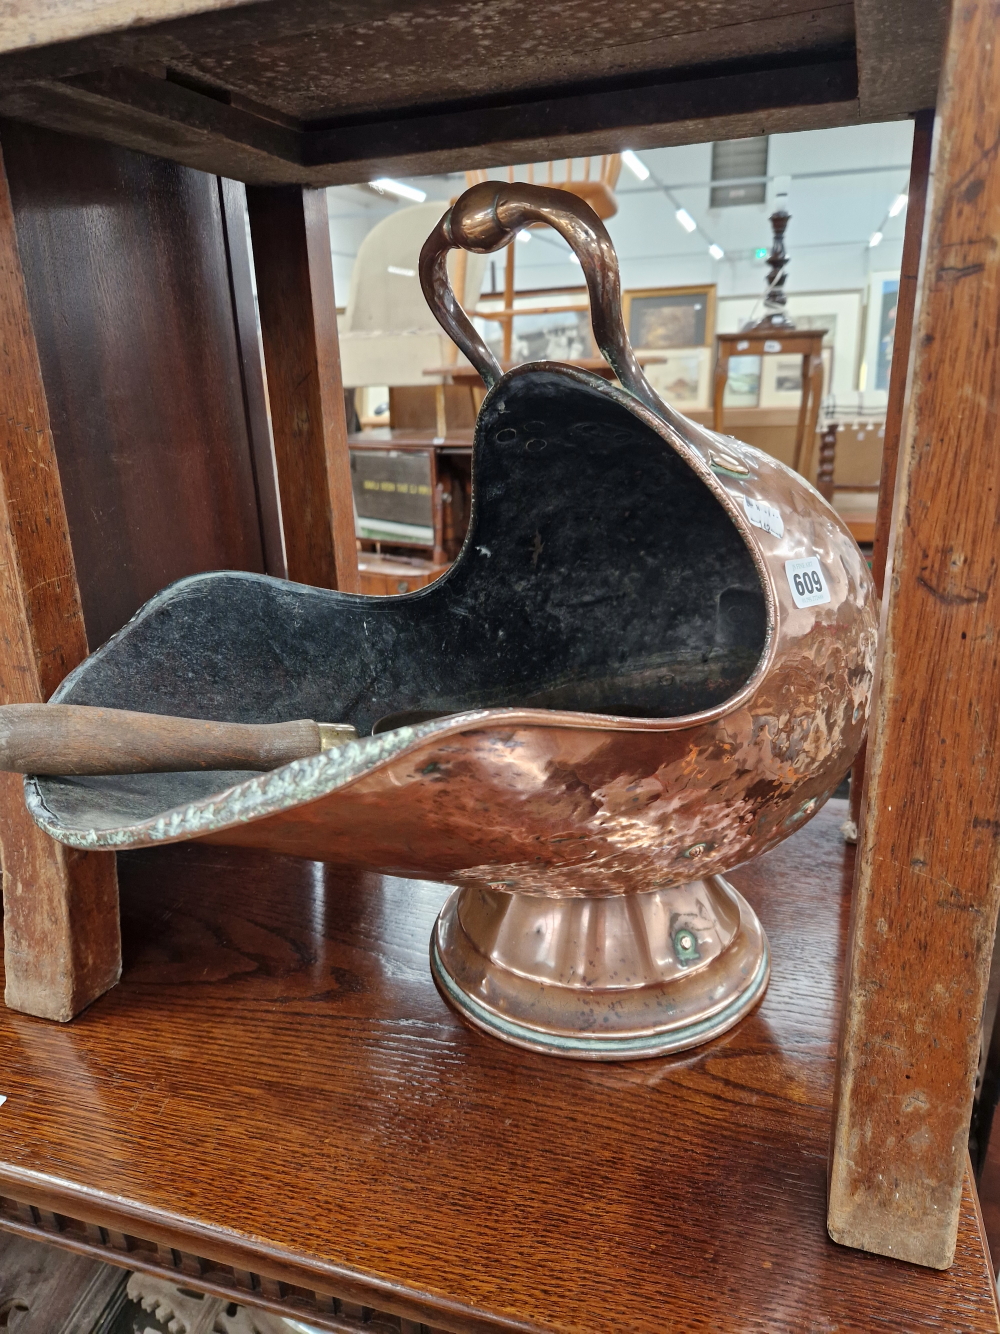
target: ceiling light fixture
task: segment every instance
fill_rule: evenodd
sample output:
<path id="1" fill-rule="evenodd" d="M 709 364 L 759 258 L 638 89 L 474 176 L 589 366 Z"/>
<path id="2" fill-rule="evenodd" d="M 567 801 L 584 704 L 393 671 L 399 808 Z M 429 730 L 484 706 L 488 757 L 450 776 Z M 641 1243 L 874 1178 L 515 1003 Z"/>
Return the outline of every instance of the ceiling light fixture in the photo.
<path id="1" fill-rule="evenodd" d="M 641 181 L 647 180 L 650 175 L 650 170 L 632 150 L 624 150 L 621 155 L 622 161 L 637 178 Z"/>
<path id="2" fill-rule="evenodd" d="M 696 231 L 697 225 L 695 221 L 687 211 L 682 207 L 676 210 L 675 217 L 680 224 L 688 233 L 692 233 Z"/>
<path id="3" fill-rule="evenodd" d="M 416 277 L 416 270 L 394 265 L 387 265 L 387 272 L 395 275 L 409 277 Z"/>
<path id="4" fill-rule="evenodd" d="M 709 252 L 713 259 L 718 261 L 724 259 L 724 252 L 722 248 L 713 242 L 709 247 Z"/>
<path id="5" fill-rule="evenodd" d="M 901 193 L 896 199 L 889 210 L 888 217 L 895 217 L 899 215 L 907 205 L 908 197 L 907 193 Z"/>
<path id="6" fill-rule="evenodd" d="M 380 193 L 393 195 L 416 202 L 423 202 L 427 199 L 426 192 L 419 189 L 394 180 L 390 178 L 379 178 L 368 183 L 371 187 Z"/>
<path id="7" fill-rule="evenodd" d="M 869 248 L 875 248 L 880 244 L 883 238 L 883 233 L 879 229 L 872 234 L 869 243 Z"/>
<path id="8" fill-rule="evenodd" d="M 527 230 L 522 229 L 517 232 L 516 237 L 517 241 L 522 242 L 530 242 L 532 238 L 530 234 Z"/>

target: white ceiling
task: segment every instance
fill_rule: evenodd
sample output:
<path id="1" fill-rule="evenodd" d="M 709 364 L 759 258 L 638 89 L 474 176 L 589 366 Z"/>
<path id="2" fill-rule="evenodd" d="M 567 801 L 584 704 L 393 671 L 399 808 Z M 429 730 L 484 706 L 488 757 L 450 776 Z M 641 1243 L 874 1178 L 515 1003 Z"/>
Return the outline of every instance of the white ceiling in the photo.
<path id="1" fill-rule="evenodd" d="M 720 297 L 754 295 L 762 290 L 766 265 L 753 257 L 755 249 L 770 244 L 768 216 L 774 206 L 776 188 L 789 190 L 785 205 L 792 216 L 785 239 L 791 258 L 787 287 L 788 293 L 862 289 L 870 271 L 899 270 L 906 212 L 887 220 L 888 209 L 907 184 L 912 133 L 910 121 L 772 135 L 769 150 L 767 203 L 709 209 L 711 144 L 643 150 L 640 155 L 652 176 L 642 183 L 623 166 L 616 191 L 620 211 L 607 222 L 621 262 L 623 287 L 632 288 L 716 282 Z M 353 259 L 361 240 L 382 217 L 407 203 L 376 195 L 365 185 L 330 188 L 331 236 L 338 304 L 345 302 Z M 580 269 L 570 262 L 567 247 L 555 234 L 535 231 L 529 244 L 517 245 L 517 289 L 570 285 L 580 281 Z M 465 187 L 464 176 L 459 174 L 408 180 L 444 207 Z M 698 224 L 699 231 L 688 235 L 674 218 L 677 206 L 683 206 Z M 726 256 L 718 262 L 707 253 L 710 241 L 722 247 Z M 881 228 L 885 239 L 874 249 L 868 245 L 873 232 Z M 503 253 L 496 259 L 496 282 L 502 286 Z"/>

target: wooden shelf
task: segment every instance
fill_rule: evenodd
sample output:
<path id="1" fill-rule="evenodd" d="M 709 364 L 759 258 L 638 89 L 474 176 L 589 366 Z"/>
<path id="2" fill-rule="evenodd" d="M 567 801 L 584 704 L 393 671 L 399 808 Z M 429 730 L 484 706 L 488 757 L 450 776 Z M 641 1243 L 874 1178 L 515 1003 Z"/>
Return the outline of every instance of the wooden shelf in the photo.
<path id="1" fill-rule="evenodd" d="M 120 857 L 126 964 L 122 983 L 67 1027 L 8 1012 L 0 1013 L 0 1222 L 138 1267 L 180 1268 L 197 1285 L 289 1310 L 331 1329 L 419 1329 L 384 1315 L 362 1326 L 364 1307 L 453 1331 L 635 1331 L 792 1332 L 823 1325 L 843 1331 L 997 1331 L 1000 1322 L 973 1189 L 967 1179 L 955 1266 L 942 1273 L 835 1246 L 825 1232 L 826 1166 L 852 856 L 838 834 L 846 803 L 832 802 L 804 831 L 731 877 L 759 911 L 773 946 L 773 976 L 762 1006 L 729 1035 L 684 1056 L 603 1067 L 516 1051 L 468 1028 L 446 1007 L 429 978 L 427 939 L 446 888 L 247 852 L 190 844 Z"/>
<path id="2" fill-rule="evenodd" d="M 431 560 L 418 557 L 387 556 L 366 551 L 360 551 L 358 559 L 360 590 L 363 594 L 378 595 L 394 595 L 416 591 L 443 575 L 450 566 L 446 565 L 435 565 Z"/>
<path id="3" fill-rule="evenodd" d="M 465 454 L 471 452 L 473 440 L 473 429 L 450 429 L 444 437 L 439 437 L 431 430 L 404 428 L 375 427 L 348 435 L 348 445 L 350 449 L 397 450 L 415 450 L 424 451 L 433 448 L 446 453 L 453 450 Z"/>
<path id="4" fill-rule="evenodd" d="M 96 0 L 85 6 L 63 2 L 12 6 L 0 19 L 0 114 L 150 152 L 200 169 L 255 183 L 345 184 L 378 177 L 545 160 L 675 143 L 690 143 L 891 118 L 934 103 L 939 78 L 944 0 L 926 0 L 919 22 L 907 22 L 896 0 L 800 5 L 777 16 L 758 4 L 723 24 L 702 0 L 680 0 L 651 14 L 641 0 L 625 0 L 611 11 L 589 0 L 566 0 L 540 7 L 532 0 L 509 0 L 495 11 L 443 6 L 431 11 L 410 0 L 344 7 L 317 0 L 150 0 L 138 7 Z"/>

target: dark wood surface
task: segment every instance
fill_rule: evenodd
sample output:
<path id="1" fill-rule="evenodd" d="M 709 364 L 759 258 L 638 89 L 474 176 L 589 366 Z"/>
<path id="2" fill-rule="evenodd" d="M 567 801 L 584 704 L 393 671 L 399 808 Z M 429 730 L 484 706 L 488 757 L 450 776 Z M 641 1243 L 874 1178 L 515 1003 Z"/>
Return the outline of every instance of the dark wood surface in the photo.
<path id="1" fill-rule="evenodd" d="M 215 178 L 107 145 L 5 122 L 0 130 L 17 223 L 17 234 L 65 499 L 88 636 L 93 648 L 108 638 L 155 592 L 179 577 L 212 568 L 263 570 L 262 543 L 218 187 Z"/>
<path id="2" fill-rule="evenodd" d="M 425 586 L 443 575 L 450 565 L 435 565 L 432 560 L 416 557 L 387 556 L 362 550 L 359 554 L 359 573 L 362 593 L 376 595 L 396 595 L 414 591 Z"/>
<path id="3" fill-rule="evenodd" d="M 292 187 L 251 189 L 247 195 L 289 577 L 298 582 L 353 592 L 359 589 L 344 398 L 339 361 L 339 347 L 326 192 Z"/>
<path id="4" fill-rule="evenodd" d="M 473 386 L 467 383 L 443 383 L 430 385 L 389 386 L 389 419 L 394 430 L 427 431 L 431 434 L 452 434 L 455 430 L 471 433 L 475 425 L 479 405 Z M 481 392 L 479 402 L 485 395 L 485 386 L 476 372 L 474 381 Z M 452 375 L 454 371 L 450 367 L 442 369 L 442 375 Z M 437 429 L 443 424 L 444 431 Z"/>
<path id="5" fill-rule="evenodd" d="M 44 8 L 16 3 L 0 19 L 0 110 L 53 128 L 100 135 L 130 148 L 163 153 L 191 166 L 261 184 L 332 184 L 400 174 L 468 168 L 851 123 L 906 114 L 934 102 L 946 0 L 859 0 L 859 4 L 747 0 L 736 10 L 719 0 L 625 0 L 611 11 L 596 0 L 555 0 L 541 8 L 530 0 L 499 0 L 491 6 L 426 8 L 411 0 L 330 5 L 320 0 L 272 0 L 268 3 L 205 2 L 193 16 L 182 3 L 144 4 L 141 25 L 128 9 L 87 8 L 62 0 Z"/>
<path id="6" fill-rule="evenodd" d="M 19 254 L 15 220 L 2 157 L 0 160 L 0 498 L 0 703 L 39 704 L 86 654 L 88 647 L 46 395 Z M 114 858 L 107 854 L 69 852 L 46 838 L 27 816 L 20 778 L 0 773 L 0 857 L 3 871 L 4 947 L 7 957 L 5 1003 L 48 1018 L 67 1019 L 117 980 L 120 966 L 117 890 Z"/>
<path id="7" fill-rule="evenodd" d="M 932 148 L 934 111 L 921 111 L 914 119 L 914 133 L 908 191 L 907 213 L 897 301 L 893 351 L 885 419 L 878 507 L 872 561 L 872 571 L 879 597 L 883 595 L 897 469 L 915 312 Z"/>
<path id="8" fill-rule="evenodd" d="M 918 306 L 894 506 L 891 565 L 873 710 L 843 1031 L 830 1200 L 830 1233 L 842 1241 L 931 1265 L 949 1265 L 957 1226 L 982 1017 L 997 918 L 1000 770 L 995 743 L 1000 727 L 1000 582 L 997 578 L 997 435 L 1000 410 L 1000 253 L 992 237 L 1000 206 L 1000 159 L 984 124 L 1000 105 L 1000 45 L 995 41 L 996 4 L 974 0 L 954 7 L 939 101 Z"/>
<path id="9" fill-rule="evenodd" d="M 1000 1133 L 990 1134 L 984 1147 L 985 1151 L 980 1169 L 978 1186 L 985 1231 L 994 1271 L 998 1270 L 1000 1259 Z"/>
<path id="10" fill-rule="evenodd" d="M 893 348 L 889 382 L 871 566 L 878 597 L 883 596 L 904 406 L 916 301 L 930 165 L 934 116 L 932 111 L 921 111 L 915 116 L 907 211 L 896 312 Z M 860 826 L 864 777 L 867 759 L 867 741 L 859 752 L 852 770 L 851 803 L 850 817 L 856 829 Z"/>
<path id="11" fill-rule="evenodd" d="M 348 437 L 349 449 L 373 449 L 378 450 L 393 449 L 425 451 L 434 448 L 441 452 L 455 451 L 465 454 L 471 454 L 473 442 L 473 432 L 471 428 L 467 430 L 449 430 L 445 436 L 438 436 L 433 429 L 395 428 L 378 427 L 351 433 Z"/>
<path id="12" fill-rule="evenodd" d="M 390 548 L 396 554 L 408 550 L 426 553 L 430 563 L 428 583 L 457 558 L 465 539 L 471 517 L 473 427 L 446 429 L 444 434 L 435 434 L 433 430 L 409 427 L 376 428 L 353 433 L 347 437 L 349 452 L 384 451 L 418 452 L 427 454 L 432 501 L 433 546 L 406 540 L 394 543 L 391 536 L 378 540 L 379 549 Z M 372 571 L 362 572 L 359 564 L 361 591 L 382 593 L 411 591 L 420 586 L 404 579 L 390 580 L 387 586 L 373 586 Z M 363 516 L 366 508 L 355 497 L 356 512 Z M 366 536 L 362 541 L 368 545 L 376 540 Z"/>
<path id="13" fill-rule="evenodd" d="M 15 1334 L 104 1334 L 127 1301 L 125 1287 L 128 1279 L 121 1269 L 83 1256 L 61 1251 L 28 1239 L 7 1234 L 0 1236 L 0 1328 Z"/>
<path id="14" fill-rule="evenodd" d="M 288 578 L 275 454 L 254 285 L 253 259 L 250 249 L 249 228 L 245 186 L 240 182 L 219 177 L 218 183 L 228 265 L 235 329 L 239 353 L 247 429 L 252 460 L 262 545 L 264 572 L 275 577 Z"/>
<path id="15" fill-rule="evenodd" d="M 735 1030 L 698 1051 L 671 1058 L 602 1067 L 520 1052 L 468 1028 L 446 1007 L 430 980 L 427 955 L 431 926 L 447 889 L 256 853 L 188 845 L 120 858 L 126 966 L 122 983 L 67 1028 L 5 1012 L 0 1025 L 0 1194 L 184 1252 L 330 1292 L 451 1330 L 642 1331 L 960 1331 L 1000 1329 L 974 1195 L 966 1184 L 955 1265 L 945 1274 L 835 1246 L 824 1232 L 825 1184 L 839 990 L 853 858 L 838 835 L 846 804 L 837 801 L 780 848 L 732 876 L 760 913 L 772 945 L 773 975 L 763 1004 Z"/>

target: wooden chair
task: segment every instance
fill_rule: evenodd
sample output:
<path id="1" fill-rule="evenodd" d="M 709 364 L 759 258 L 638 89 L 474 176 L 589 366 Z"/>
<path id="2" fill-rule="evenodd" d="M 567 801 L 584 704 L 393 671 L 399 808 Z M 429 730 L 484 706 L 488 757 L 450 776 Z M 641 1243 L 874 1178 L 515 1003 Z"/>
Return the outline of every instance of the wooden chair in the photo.
<path id="1" fill-rule="evenodd" d="M 620 154 L 608 154 L 595 159 L 589 156 L 583 159 L 580 177 L 575 176 L 576 159 L 528 165 L 524 167 L 508 167 L 505 174 L 508 181 L 521 180 L 567 191 L 586 201 L 603 220 L 617 213 L 618 203 L 613 191 L 621 170 Z M 504 273 L 504 303 L 502 308 L 490 308 L 488 318 L 501 323 L 503 339 L 501 361 L 505 366 L 511 363 L 515 309 L 516 275 L 516 246 L 511 246 L 506 249 Z M 480 169 L 465 172 L 467 185 L 471 186 L 491 178 L 490 171 Z M 542 306 L 521 313 L 547 313 L 554 308 Z M 585 302 L 581 309 L 589 308 Z"/>

